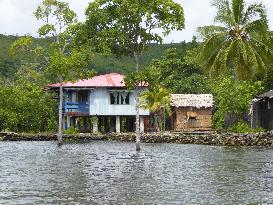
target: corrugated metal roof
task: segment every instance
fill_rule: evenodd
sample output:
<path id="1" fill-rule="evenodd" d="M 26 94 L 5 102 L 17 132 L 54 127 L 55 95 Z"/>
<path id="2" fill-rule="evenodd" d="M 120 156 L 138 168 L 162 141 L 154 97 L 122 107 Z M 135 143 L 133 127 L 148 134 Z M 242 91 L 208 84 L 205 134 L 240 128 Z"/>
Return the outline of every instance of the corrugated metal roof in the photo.
<path id="1" fill-rule="evenodd" d="M 73 83 L 74 82 L 68 82 L 63 84 L 63 87 L 125 87 L 124 78 L 124 76 L 120 74 L 114 73 L 110 73 L 108 74 L 96 76 L 92 78 L 78 81 Z M 58 87 L 62 84 L 59 83 L 57 84 L 52 84 L 48 86 L 50 87 Z"/>
<path id="2" fill-rule="evenodd" d="M 171 106 L 178 107 L 193 107 L 200 108 L 202 107 L 209 108 L 213 107 L 213 96 L 210 94 L 172 94 L 171 97 Z"/>

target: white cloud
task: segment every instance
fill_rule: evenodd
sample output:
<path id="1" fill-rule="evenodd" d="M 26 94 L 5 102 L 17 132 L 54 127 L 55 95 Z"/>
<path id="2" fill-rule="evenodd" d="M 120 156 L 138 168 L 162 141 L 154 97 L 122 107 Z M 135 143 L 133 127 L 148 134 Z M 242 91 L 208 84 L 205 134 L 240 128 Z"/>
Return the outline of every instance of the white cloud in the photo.
<path id="1" fill-rule="evenodd" d="M 33 35 L 37 35 L 36 32 L 39 26 L 39 22 L 36 21 L 33 15 L 35 9 L 42 0 L 0 0 L 0 33 L 7 34 L 16 34 L 23 35 L 29 33 Z M 183 31 L 179 31 L 173 32 L 166 38 L 165 37 L 165 42 L 180 42 L 184 40 L 189 41 L 195 33 L 197 27 L 212 24 L 215 13 L 214 8 L 210 6 L 211 0 L 175 0 L 183 6 L 185 13 L 186 23 L 186 27 Z M 90 0 L 64 0 L 70 4 L 72 9 L 76 11 L 80 20 L 84 20 L 84 13 L 87 6 Z M 268 11 L 268 15 L 271 29 L 273 30 L 273 5 L 272 0 L 261 0 L 266 6 Z M 247 0 L 247 2 L 255 2 L 258 0 Z"/>

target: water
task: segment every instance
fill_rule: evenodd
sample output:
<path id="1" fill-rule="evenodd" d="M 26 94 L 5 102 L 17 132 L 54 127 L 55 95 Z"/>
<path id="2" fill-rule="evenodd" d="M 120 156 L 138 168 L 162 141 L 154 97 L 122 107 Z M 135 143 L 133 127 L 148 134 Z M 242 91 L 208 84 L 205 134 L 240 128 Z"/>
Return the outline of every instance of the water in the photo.
<path id="1" fill-rule="evenodd" d="M 273 204 L 273 149 L 263 148 L 243 148 L 166 144 L 144 144 L 140 153 L 134 151 L 134 144 L 130 143 L 108 142 L 95 142 L 79 144 L 68 144 L 59 149 L 54 142 L 0 142 L 0 204 Z"/>

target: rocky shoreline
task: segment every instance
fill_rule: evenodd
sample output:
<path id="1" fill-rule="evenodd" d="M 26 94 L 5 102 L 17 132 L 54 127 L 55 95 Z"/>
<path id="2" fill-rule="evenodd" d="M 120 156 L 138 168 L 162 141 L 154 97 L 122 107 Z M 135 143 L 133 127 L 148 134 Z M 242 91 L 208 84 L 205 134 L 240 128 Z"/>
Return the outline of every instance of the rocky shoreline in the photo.
<path id="1" fill-rule="evenodd" d="M 166 133 L 152 133 L 142 134 L 141 139 L 142 143 L 166 143 L 189 144 L 214 145 L 223 146 L 258 146 L 273 147 L 273 132 L 265 132 L 263 133 L 237 134 L 231 133 Z M 63 138 L 65 142 L 101 140 L 117 141 L 128 142 L 135 142 L 135 137 L 134 133 L 123 133 L 119 134 L 113 133 L 111 134 L 97 134 L 99 135 L 92 134 L 88 134 L 66 135 L 65 134 Z M 0 133 L 0 141 L 57 141 L 57 136 L 52 134 L 28 134 L 6 133 Z"/>

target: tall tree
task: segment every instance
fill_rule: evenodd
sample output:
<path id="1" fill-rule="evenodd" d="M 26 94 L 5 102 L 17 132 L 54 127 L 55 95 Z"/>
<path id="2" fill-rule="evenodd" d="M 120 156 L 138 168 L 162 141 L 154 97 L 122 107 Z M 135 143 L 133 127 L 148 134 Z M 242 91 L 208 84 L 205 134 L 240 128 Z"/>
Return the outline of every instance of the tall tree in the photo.
<path id="1" fill-rule="evenodd" d="M 236 79 L 260 79 L 266 76 L 269 65 L 272 65 L 273 57 L 273 48 L 268 45 L 270 38 L 267 17 L 263 3 L 254 3 L 249 5 L 243 0 L 214 0 L 212 4 L 217 10 L 215 21 L 217 25 L 206 26 L 198 29 L 200 35 L 203 37 L 204 41 L 201 51 L 200 59 L 204 67 L 209 69 L 210 73 L 213 75 L 218 76 L 223 73 L 230 73 L 234 75 Z"/>
<path id="2" fill-rule="evenodd" d="M 58 0 L 44 0 L 38 7 L 34 13 L 37 20 L 41 20 L 45 23 L 38 30 L 40 37 L 45 37 L 50 38 L 52 42 L 48 48 L 42 47 L 35 44 L 32 37 L 25 37 L 16 41 L 10 49 L 11 53 L 19 52 L 19 50 L 23 50 L 32 55 L 42 56 L 44 60 L 42 61 L 35 62 L 37 67 L 45 73 L 50 78 L 51 82 L 59 82 L 59 112 L 58 135 L 58 145 L 62 145 L 62 133 L 63 111 L 63 83 L 67 81 L 72 81 L 80 78 L 92 76 L 94 73 L 89 70 L 89 64 L 92 57 L 92 52 L 85 46 L 81 46 L 79 47 L 74 45 L 74 38 L 78 25 L 76 15 L 76 13 L 69 8 L 69 4 Z"/>
<path id="3" fill-rule="evenodd" d="M 180 4 L 176 3 L 172 0 L 96 0 L 90 3 L 87 9 L 86 14 L 87 19 L 79 36 L 79 43 L 84 43 L 88 42 L 96 46 L 96 51 L 110 54 L 114 54 L 118 56 L 131 56 L 135 62 L 136 71 L 139 71 L 139 62 L 144 50 L 146 49 L 148 44 L 153 42 L 158 43 L 162 43 L 162 36 L 169 34 L 174 29 L 180 30 L 184 28 L 184 14 L 183 9 Z M 138 85 L 135 85 L 136 99 L 136 150 L 140 151 L 140 138 L 139 115 L 139 101 L 140 89 Z M 159 29 L 162 31 L 162 35 L 158 34 Z"/>

